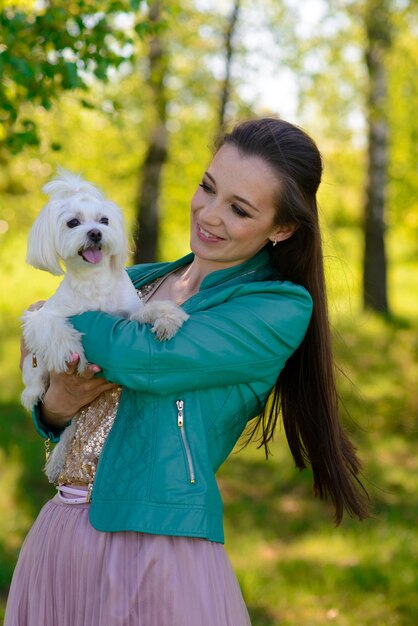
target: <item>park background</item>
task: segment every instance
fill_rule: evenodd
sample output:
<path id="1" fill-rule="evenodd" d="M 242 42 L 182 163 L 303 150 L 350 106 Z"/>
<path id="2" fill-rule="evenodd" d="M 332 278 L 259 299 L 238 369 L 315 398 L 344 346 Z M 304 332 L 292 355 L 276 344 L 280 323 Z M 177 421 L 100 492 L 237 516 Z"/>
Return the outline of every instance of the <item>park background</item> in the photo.
<path id="1" fill-rule="evenodd" d="M 45 451 L 19 401 L 21 382 L 18 368 L 19 316 L 28 303 L 51 295 L 60 280 L 25 265 L 26 238 L 30 226 L 46 199 L 40 190 L 60 165 L 96 183 L 123 208 L 138 260 L 149 256 L 168 261 L 188 252 L 188 203 L 209 160 L 214 135 L 240 118 L 263 115 L 280 116 L 305 128 L 316 140 L 324 156 L 324 179 L 319 195 L 332 326 L 343 417 L 364 462 L 364 481 L 373 502 L 373 518 L 361 523 L 348 518 L 335 530 L 331 506 L 313 499 L 310 472 L 296 472 L 282 431 L 277 434 L 268 463 L 254 444 L 231 457 L 218 474 L 225 505 L 226 545 L 255 626 L 322 626 L 412 626 L 418 623 L 418 456 L 417 452 L 418 310 L 418 9 L 416 0 L 257 0 L 111 1 L 69 0 L 0 2 L 0 269 L 1 275 L 0 420 L 0 622 L 8 587 L 21 542 L 41 506 L 54 492 L 42 473 Z M 364 289 L 366 272 L 372 273 L 372 287 Z M 365 253 L 366 224 L 372 252 Z M 370 227 L 370 212 L 377 220 Z"/>

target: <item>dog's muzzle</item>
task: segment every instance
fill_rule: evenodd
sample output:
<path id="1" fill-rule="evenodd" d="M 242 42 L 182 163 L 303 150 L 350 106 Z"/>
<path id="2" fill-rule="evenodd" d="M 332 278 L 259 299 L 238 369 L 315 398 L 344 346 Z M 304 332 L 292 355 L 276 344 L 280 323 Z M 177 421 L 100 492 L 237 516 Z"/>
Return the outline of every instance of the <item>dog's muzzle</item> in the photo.
<path id="1" fill-rule="evenodd" d="M 91 229 L 91 230 L 87 232 L 87 237 L 95 244 L 99 243 L 100 242 L 102 238 L 102 234 L 100 230 L 98 229 Z"/>
<path id="2" fill-rule="evenodd" d="M 87 244 L 84 248 L 80 249 L 78 253 L 87 263 L 93 264 L 97 264 L 101 261 L 103 256 L 102 249 L 100 243 L 102 239 L 102 232 L 98 229 L 92 229 L 87 232 L 87 237 L 91 244 L 92 245 Z"/>

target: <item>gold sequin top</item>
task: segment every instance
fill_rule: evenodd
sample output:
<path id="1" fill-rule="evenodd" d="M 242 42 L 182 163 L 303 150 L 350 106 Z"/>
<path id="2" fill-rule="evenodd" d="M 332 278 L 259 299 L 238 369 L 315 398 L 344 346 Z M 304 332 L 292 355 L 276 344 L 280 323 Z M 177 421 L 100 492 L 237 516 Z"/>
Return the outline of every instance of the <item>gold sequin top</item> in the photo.
<path id="1" fill-rule="evenodd" d="M 99 397 L 80 411 L 77 417 L 77 423 L 74 435 L 67 449 L 63 469 L 57 480 L 57 485 L 84 486 L 91 490 L 94 480 L 98 461 L 107 437 L 114 423 L 118 409 L 121 392 L 121 387 L 102 393 Z M 144 302 L 148 301 L 158 288 L 166 277 L 165 276 L 150 283 L 138 291 L 138 295 Z"/>
<path id="2" fill-rule="evenodd" d="M 63 471 L 56 482 L 60 485 L 85 486 L 91 488 L 93 484 L 98 460 L 103 448 L 104 444 L 114 422 L 118 410 L 121 388 L 117 388 L 103 393 L 99 397 L 80 411 L 77 418 L 76 430 L 66 452 Z"/>

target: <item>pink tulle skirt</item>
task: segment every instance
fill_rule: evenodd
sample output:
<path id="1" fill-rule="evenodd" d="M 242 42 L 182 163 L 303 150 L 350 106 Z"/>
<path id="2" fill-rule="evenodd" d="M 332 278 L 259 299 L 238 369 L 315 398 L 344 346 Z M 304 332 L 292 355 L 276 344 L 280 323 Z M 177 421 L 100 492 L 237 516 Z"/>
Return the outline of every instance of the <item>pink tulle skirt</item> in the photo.
<path id="1" fill-rule="evenodd" d="M 44 506 L 24 542 L 11 585 L 4 626 L 250 626 L 250 620 L 235 576 L 222 544 L 196 538 L 162 536 L 131 532 L 107 533 L 96 531 L 89 523 L 89 504 L 65 504 L 57 496 Z"/>

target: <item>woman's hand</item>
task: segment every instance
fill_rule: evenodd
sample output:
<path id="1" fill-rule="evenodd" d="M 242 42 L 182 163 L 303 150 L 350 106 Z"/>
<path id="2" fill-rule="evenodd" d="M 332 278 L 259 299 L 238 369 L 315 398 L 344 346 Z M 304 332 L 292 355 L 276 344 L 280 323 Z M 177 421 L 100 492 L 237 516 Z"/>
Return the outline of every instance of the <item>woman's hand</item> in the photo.
<path id="1" fill-rule="evenodd" d="M 94 378 L 95 374 L 101 370 L 97 365 L 89 365 L 87 369 L 81 374 L 76 373 L 79 360 L 79 355 L 74 354 L 71 362 L 64 373 L 51 372 L 50 377 L 50 385 L 43 399 L 41 412 L 43 423 L 58 428 L 65 426 L 72 417 L 84 406 L 90 403 L 98 397 L 103 392 L 118 387 L 102 378 Z"/>
<path id="2" fill-rule="evenodd" d="M 81 408 L 94 400 L 103 392 L 118 387 L 102 378 L 94 378 L 95 374 L 99 372 L 101 368 L 96 365 L 90 365 L 81 375 L 77 371 L 80 355 L 74 354 L 71 362 L 67 364 L 67 369 L 64 373 L 50 372 L 50 385 L 43 398 L 41 412 L 43 423 L 56 428 L 64 427 L 68 422 Z M 20 369 L 29 352 L 22 336 L 20 346 L 21 355 L 20 362 Z M 28 310 L 32 311 L 40 309 L 45 302 L 41 300 L 29 305 Z"/>

